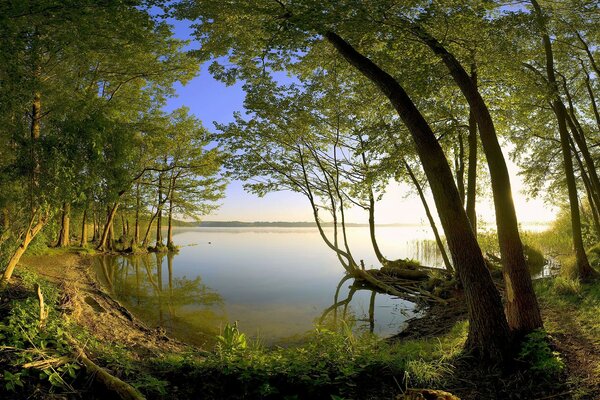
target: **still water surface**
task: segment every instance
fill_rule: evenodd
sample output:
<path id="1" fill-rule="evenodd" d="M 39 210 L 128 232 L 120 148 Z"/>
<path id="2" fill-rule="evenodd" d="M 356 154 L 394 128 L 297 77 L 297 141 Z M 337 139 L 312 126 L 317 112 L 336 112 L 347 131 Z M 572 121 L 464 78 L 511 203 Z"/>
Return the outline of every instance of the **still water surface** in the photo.
<path id="1" fill-rule="evenodd" d="M 101 256 L 97 258 L 95 268 L 98 279 L 107 286 L 114 296 L 150 327 L 162 327 L 171 335 L 181 340 L 200 345 L 210 344 L 223 325 L 237 321 L 241 331 L 268 344 L 282 344 L 301 340 L 302 336 L 312 329 L 324 310 L 333 305 L 336 288 L 344 276 L 344 271 L 333 252 L 326 247 L 315 228 L 177 228 L 174 233 L 174 242 L 181 247 L 178 254 L 147 254 L 139 256 Z M 390 336 L 402 330 L 408 318 L 415 316 L 414 304 L 385 294 L 377 294 L 364 289 L 354 292 L 346 312 L 356 320 L 355 330 L 370 330 L 382 337 Z M 400 227 L 377 227 L 377 236 L 382 252 L 390 259 L 415 258 L 425 265 L 442 267 L 443 261 L 433 241 L 431 231 L 427 227 L 404 226 Z M 350 246 L 356 259 L 363 259 L 367 267 L 378 265 L 370 243 L 368 228 L 354 227 L 348 229 Z M 342 284 L 338 300 L 348 297 L 352 279 Z"/>

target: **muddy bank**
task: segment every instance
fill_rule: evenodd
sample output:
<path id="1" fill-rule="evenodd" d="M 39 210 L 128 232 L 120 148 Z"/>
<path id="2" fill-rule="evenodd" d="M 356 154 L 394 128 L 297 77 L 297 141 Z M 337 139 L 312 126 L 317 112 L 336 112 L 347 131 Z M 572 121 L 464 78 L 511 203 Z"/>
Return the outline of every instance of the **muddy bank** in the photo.
<path id="1" fill-rule="evenodd" d="M 58 255 L 46 255 L 27 257 L 22 262 L 23 267 L 43 277 L 60 287 L 63 294 L 62 304 L 65 315 L 78 325 L 82 326 L 99 339 L 107 343 L 112 343 L 125 346 L 140 357 L 148 355 L 157 355 L 164 352 L 174 352 L 183 351 L 190 348 L 190 346 L 168 337 L 161 329 L 151 329 L 146 326 L 117 301 L 110 296 L 93 277 L 92 270 L 93 256 L 73 253 L 65 253 Z"/>

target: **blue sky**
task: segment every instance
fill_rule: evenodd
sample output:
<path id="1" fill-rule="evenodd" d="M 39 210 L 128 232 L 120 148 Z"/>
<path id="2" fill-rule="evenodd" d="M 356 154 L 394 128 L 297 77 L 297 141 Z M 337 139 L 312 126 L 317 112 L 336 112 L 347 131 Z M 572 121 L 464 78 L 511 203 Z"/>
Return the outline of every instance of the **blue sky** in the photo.
<path id="1" fill-rule="evenodd" d="M 262 199 L 243 190 L 242 182 L 234 181 L 227 187 L 226 196 L 219 210 L 202 219 L 209 220 L 271 221 L 312 221 L 312 213 L 307 200 L 299 194 L 288 192 L 270 193 Z M 191 113 L 198 117 L 209 130 L 214 131 L 214 122 L 223 123 L 231 122 L 235 111 L 244 111 L 243 104 L 245 94 L 240 83 L 228 87 L 210 76 L 207 63 L 201 67 L 199 75 L 184 86 L 176 85 L 176 97 L 169 99 L 166 111 L 183 106 L 189 107 Z M 426 216 L 418 198 L 407 185 L 391 184 L 381 202 L 377 206 L 377 223 L 426 223 Z M 518 169 L 506 156 L 513 186 L 513 194 L 519 220 L 523 222 L 545 221 L 553 219 L 556 211 L 539 200 L 527 200 L 521 192 L 524 188 L 521 179 L 517 175 Z M 494 220 L 493 206 L 489 198 L 481 198 L 478 204 L 478 218 L 491 222 Z M 169 20 L 174 27 L 175 37 L 182 39 L 191 39 L 190 22 Z M 361 210 L 350 210 L 347 217 L 350 222 L 367 222 L 368 216 Z M 196 50 L 199 45 L 192 41 L 188 47 Z M 433 207 L 433 202 L 430 198 L 430 206 Z"/>

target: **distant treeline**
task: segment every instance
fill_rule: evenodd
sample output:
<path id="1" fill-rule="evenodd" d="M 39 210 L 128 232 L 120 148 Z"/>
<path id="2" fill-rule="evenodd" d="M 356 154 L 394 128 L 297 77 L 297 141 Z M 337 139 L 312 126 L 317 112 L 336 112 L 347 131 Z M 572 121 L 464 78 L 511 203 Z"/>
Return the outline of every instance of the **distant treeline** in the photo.
<path id="1" fill-rule="evenodd" d="M 176 225 L 181 226 L 219 227 L 315 227 L 317 226 L 315 222 L 286 222 L 282 221 L 272 222 L 266 222 L 262 221 L 256 222 L 228 221 L 202 221 L 198 223 L 194 222 L 189 222 L 177 221 Z M 368 224 L 350 223 L 346 223 L 345 227 L 368 227 Z M 387 224 L 383 226 L 417 226 L 412 224 Z M 333 222 L 328 222 L 324 223 L 321 223 L 321 226 L 328 227 L 333 227 Z"/>

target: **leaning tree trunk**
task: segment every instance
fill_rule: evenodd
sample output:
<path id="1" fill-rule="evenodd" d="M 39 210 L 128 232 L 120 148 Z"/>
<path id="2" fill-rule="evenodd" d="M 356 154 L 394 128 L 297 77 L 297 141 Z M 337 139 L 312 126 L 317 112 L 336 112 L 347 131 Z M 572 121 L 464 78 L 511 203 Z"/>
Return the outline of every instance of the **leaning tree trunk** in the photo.
<path id="1" fill-rule="evenodd" d="M 543 325 L 529 270 L 523 252 L 513 200 L 509 173 L 506 164 L 496 133 L 493 121 L 486 104 L 470 76 L 454 56 L 443 47 L 440 42 L 417 24 L 412 24 L 411 27 L 414 34 L 419 38 L 437 55 L 441 58 L 463 94 L 476 117 L 483 149 L 487 159 L 490 175 L 495 208 L 497 229 L 503 268 L 503 275 L 506 287 L 506 314 L 510 328 L 518 335 L 523 335 L 539 328 Z"/>
<path id="2" fill-rule="evenodd" d="M 458 132 L 458 150 L 455 155 L 455 171 L 457 188 L 462 202 L 465 203 L 465 191 L 464 168 L 464 159 L 465 155 L 464 148 L 463 137 L 461 132 Z"/>
<path id="3" fill-rule="evenodd" d="M 435 237 L 436 243 L 440 252 L 445 266 L 448 271 L 455 271 L 451 264 L 440 236 L 436 226 L 435 221 L 432 215 L 426 199 L 424 193 L 420 184 L 409 165 L 405 160 L 403 165 L 406 167 L 408 174 L 416 188 L 427 216 L 429 222 Z"/>
<path id="4" fill-rule="evenodd" d="M 69 237 L 70 239 L 70 212 L 71 204 L 68 202 L 64 202 L 62 208 L 61 223 L 61 227 L 57 244 L 57 247 L 68 247 L 70 242 Z"/>
<path id="5" fill-rule="evenodd" d="M 576 183 L 573 168 L 571 152 L 569 142 L 569 134 L 567 128 L 567 114 L 566 109 L 560 98 L 554 67 L 554 60 L 552 46 L 549 35 L 546 28 L 545 17 L 537 1 L 535 0 L 530 0 L 535 12 L 535 16 L 538 24 L 541 30 L 542 42 L 544 49 L 546 61 L 546 70 L 548 83 L 550 87 L 552 98 L 552 107 L 556 117 L 557 121 L 563 158 L 564 168 L 567 185 L 571 215 L 572 237 L 574 250 L 576 255 L 577 271 L 578 278 L 585 281 L 597 276 L 597 272 L 591 268 L 585 252 L 582 236 L 578 197 Z"/>
<path id="6" fill-rule="evenodd" d="M 9 260 L 7 265 L 0 280 L 0 283 L 4 284 L 9 281 L 12 275 L 17 264 L 31 242 L 44 226 L 46 222 L 46 217 L 38 217 L 38 221 L 34 224 L 35 219 L 37 215 L 33 215 L 29 225 L 21 242 Z"/>
<path id="7" fill-rule="evenodd" d="M 429 181 L 442 225 L 445 231 L 454 264 L 464 287 L 465 299 L 469 313 L 470 329 L 467 346 L 470 351 L 482 358 L 501 361 L 506 359 L 510 341 L 508 325 L 503 310 L 499 294 L 494 284 L 464 209 L 445 155 L 432 130 L 405 91 L 394 78 L 352 47 L 349 43 L 333 32 L 326 32 L 325 37 L 347 61 L 375 84 L 388 98 L 409 130 L 415 143 L 417 152 Z"/>
<path id="8" fill-rule="evenodd" d="M 112 230 L 113 222 L 120 202 L 115 202 L 112 207 L 109 211 L 107 216 L 107 220 L 104 227 L 100 240 L 97 246 L 97 250 L 101 251 L 105 251 L 110 248 L 112 248 L 112 243 L 109 243 L 109 246 L 107 246 L 109 235 Z"/>
<path id="9" fill-rule="evenodd" d="M 478 159 L 477 124 L 477 120 L 473 110 L 470 106 L 469 111 L 469 127 L 468 144 L 469 152 L 467 177 L 468 181 L 467 185 L 466 202 L 466 212 L 474 232 L 477 237 L 476 197 L 477 191 L 477 163 Z M 471 78 L 475 86 L 477 86 L 477 72 L 476 65 L 474 62 L 471 67 Z"/>
<path id="10" fill-rule="evenodd" d="M 569 142 L 575 159 L 577 163 L 578 167 L 580 171 L 580 175 L 583 182 L 587 197 L 594 226 L 595 231 L 597 236 L 600 237 L 600 216 L 598 212 L 599 208 L 600 200 L 594 191 L 592 183 L 588 175 L 585 167 L 578 153 L 574 142 L 569 137 Z"/>

